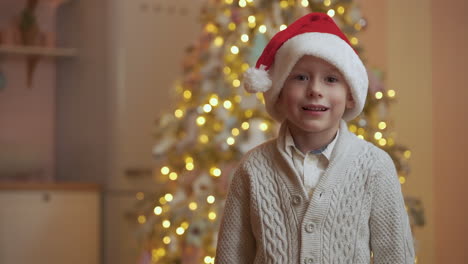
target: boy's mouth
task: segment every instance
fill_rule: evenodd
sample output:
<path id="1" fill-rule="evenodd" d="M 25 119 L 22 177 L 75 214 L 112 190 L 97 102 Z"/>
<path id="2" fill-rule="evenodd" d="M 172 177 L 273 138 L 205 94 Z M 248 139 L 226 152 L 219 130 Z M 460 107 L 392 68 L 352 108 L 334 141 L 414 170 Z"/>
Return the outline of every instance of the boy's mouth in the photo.
<path id="1" fill-rule="evenodd" d="M 307 106 L 303 106 L 302 109 L 308 111 L 314 111 L 323 112 L 328 110 L 329 108 L 322 105 L 305 105 Z"/>

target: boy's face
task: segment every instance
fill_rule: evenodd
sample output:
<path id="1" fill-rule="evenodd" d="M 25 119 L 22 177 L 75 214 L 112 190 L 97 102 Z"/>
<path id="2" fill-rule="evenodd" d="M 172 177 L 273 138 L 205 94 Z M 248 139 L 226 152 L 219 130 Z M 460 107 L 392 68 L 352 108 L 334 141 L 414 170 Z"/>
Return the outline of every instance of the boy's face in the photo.
<path id="1" fill-rule="evenodd" d="M 286 80 L 280 94 L 277 102 L 277 106 L 295 130 L 307 133 L 335 133 L 339 126 L 340 121 L 344 113 L 345 109 L 354 107 L 354 102 L 349 92 L 349 88 L 342 74 L 333 66 L 324 60 L 313 56 L 303 56 L 295 65 Z"/>

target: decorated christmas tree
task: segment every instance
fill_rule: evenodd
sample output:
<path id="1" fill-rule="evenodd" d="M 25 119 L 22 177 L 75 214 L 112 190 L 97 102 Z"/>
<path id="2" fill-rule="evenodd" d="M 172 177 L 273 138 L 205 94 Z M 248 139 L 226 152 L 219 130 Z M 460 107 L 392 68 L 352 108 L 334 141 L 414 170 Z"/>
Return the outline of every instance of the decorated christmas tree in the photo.
<path id="1" fill-rule="evenodd" d="M 155 129 L 154 155 L 163 165 L 156 169 L 157 188 L 151 193 L 139 193 L 136 208 L 143 253 L 141 263 L 214 263 L 217 233 L 225 199 L 234 168 L 244 153 L 255 146 L 276 135 L 278 126 L 266 113 L 262 94 L 247 94 L 242 87 L 242 73 L 255 63 L 269 39 L 276 33 L 301 16 L 312 11 L 328 13 L 347 35 L 356 51 L 362 54 L 357 35 L 366 25 L 357 4 L 350 0 L 284 0 L 280 1 L 262 0 L 207 0 L 201 15 L 202 33 L 198 41 L 188 49 L 183 65 L 183 75 L 175 88 L 179 99 L 172 111 L 158 118 Z M 395 90 L 385 89 L 379 72 L 369 70 L 370 85 L 366 108 L 360 116 L 348 124 L 350 130 L 361 138 L 370 141 L 387 151 L 395 162 L 399 175 L 400 183 L 404 183 L 409 172 L 407 162 L 411 151 L 396 143 L 389 114 L 389 105 L 395 97 Z M 414 225 L 422 224 L 417 201 L 411 200 L 410 216 Z"/>

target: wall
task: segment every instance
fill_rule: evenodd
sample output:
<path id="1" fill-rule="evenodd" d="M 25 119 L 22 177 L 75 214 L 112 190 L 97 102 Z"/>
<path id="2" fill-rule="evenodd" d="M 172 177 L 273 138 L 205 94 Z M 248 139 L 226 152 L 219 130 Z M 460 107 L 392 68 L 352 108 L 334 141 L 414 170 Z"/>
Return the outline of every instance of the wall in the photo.
<path id="1" fill-rule="evenodd" d="M 0 92 L 0 179 L 6 177 L 10 180 L 22 179 L 31 180 L 52 180 L 54 176 L 55 153 L 54 149 L 55 125 L 55 89 L 56 59 L 51 57 L 42 57 L 36 61 L 33 72 L 29 75 L 28 69 L 31 58 L 23 55 L 1 53 L 0 58 L 0 69 L 6 77 L 6 85 Z M 0 4 L 0 44 L 12 46 L 22 45 L 21 35 L 18 29 L 18 25 L 21 11 L 26 4 L 25 0 L 20 1 L 4 0 Z M 35 14 L 40 32 L 30 44 L 52 47 L 55 43 L 55 4 L 50 1 L 40 1 L 37 6 Z M 27 83 L 30 77 L 30 84 Z"/>
<path id="2" fill-rule="evenodd" d="M 388 73 L 387 84 L 397 91 L 398 100 L 393 109 L 395 127 L 399 139 L 412 150 L 411 163 L 412 173 L 403 187 L 403 191 L 421 199 L 423 203 L 427 220 L 424 228 L 414 230 L 414 234 L 417 239 L 418 263 L 434 263 L 434 226 L 433 217 L 434 211 L 433 198 L 433 172 L 430 165 L 433 159 L 432 140 L 433 135 L 432 128 L 433 121 L 432 112 L 433 107 L 432 103 L 431 58 L 431 25 L 430 2 L 423 0 L 408 1 L 398 0 L 387 1 L 387 43 Z"/>
<path id="3" fill-rule="evenodd" d="M 359 39 L 365 50 L 364 56 L 368 66 L 376 67 L 384 71 L 384 79 L 387 89 L 394 89 L 397 94 L 397 99 L 390 109 L 393 121 L 392 128 L 396 133 L 396 141 L 406 146 L 413 152 L 410 162 L 412 171 L 407 181 L 402 187 L 404 194 L 416 197 L 422 200 L 425 210 L 427 222 L 425 228 L 416 228 L 413 233 L 417 239 L 417 247 L 418 263 L 434 263 L 434 254 L 433 187 L 433 172 L 431 166 L 426 165 L 432 163 L 432 92 L 431 70 L 431 25 L 430 2 L 421 0 L 411 1 L 394 0 L 387 1 L 360 0 L 361 8 L 363 15 L 368 21 L 368 26 Z"/>
<path id="4" fill-rule="evenodd" d="M 468 33 L 467 29 L 468 23 L 468 17 L 466 13 L 468 9 L 468 2 L 464 0 L 437 1 L 432 0 L 432 74 L 433 96 L 432 107 L 433 123 L 433 149 L 434 200 L 435 244 L 435 255 L 436 263 L 466 263 L 468 256 L 468 228 L 466 222 L 468 218 L 468 212 L 466 208 L 468 201 L 467 195 L 468 181 L 467 176 L 468 166 L 466 152 L 468 148 L 468 142 L 466 138 L 468 131 L 468 118 L 466 108 L 466 103 L 468 96 L 466 73 L 468 57 Z"/>

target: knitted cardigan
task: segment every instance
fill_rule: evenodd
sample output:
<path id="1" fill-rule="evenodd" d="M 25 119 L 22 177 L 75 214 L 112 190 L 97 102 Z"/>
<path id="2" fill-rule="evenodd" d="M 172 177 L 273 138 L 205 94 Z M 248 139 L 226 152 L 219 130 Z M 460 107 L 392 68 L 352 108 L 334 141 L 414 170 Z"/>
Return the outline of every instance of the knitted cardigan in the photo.
<path id="1" fill-rule="evenodd" d="M 295 171 L 293 163 L 281 149 L 277 147 L 277 140 L 282 140 L 282 130 L 279 137 L 254 148 L 246 154 L 236 171 L 230 187 L 220 228 L 215 261 L 219 264 L 277 263 L 282 264 L 302 263 L 307 264 L 370 263 L 372 251 L 374 264 L 390 263 L 395 264 L 414 264 L 414 252 L 411 232 L 400 185 L 393 162 L 386 152 L 367 142 L 358 138 L 347 130 L 347 124 L 343 120 L 340 125 L 340 133 L 330 159 L 329 165 L 309 199 L 300 177 Z"/>

